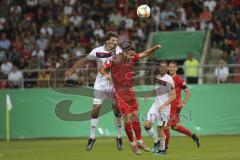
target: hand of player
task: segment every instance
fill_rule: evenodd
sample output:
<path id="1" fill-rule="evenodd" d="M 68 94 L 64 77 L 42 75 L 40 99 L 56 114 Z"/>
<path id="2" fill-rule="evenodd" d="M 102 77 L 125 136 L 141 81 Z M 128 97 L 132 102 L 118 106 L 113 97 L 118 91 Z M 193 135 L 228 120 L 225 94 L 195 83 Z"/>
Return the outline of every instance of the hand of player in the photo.
<path id="1" fill-rule="evenodd" d="M 164 105 L 162 105 L 158 108 L 158 112 L 162 112 L 163 108 L 164 110 Z"/>
<path id="2" fill-rule="evenodd" d="M 160 45 L 155 45 L 155 49 L 159 49 L 163 46 Z"/>
<path id="3" fill-rule="evenodd" d="M 186 104 L 183 102 L 177 107 L 181 108 L 184 108 Z"/>

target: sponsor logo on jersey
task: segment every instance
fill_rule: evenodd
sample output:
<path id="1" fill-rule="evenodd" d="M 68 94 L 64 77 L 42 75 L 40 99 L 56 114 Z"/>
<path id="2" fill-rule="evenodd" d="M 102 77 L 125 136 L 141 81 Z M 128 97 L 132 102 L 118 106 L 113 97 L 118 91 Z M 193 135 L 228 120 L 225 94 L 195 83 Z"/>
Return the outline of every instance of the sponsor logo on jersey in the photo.
<path id="1" fill-rule="evenodd" d="M 96 52 L 96 57 L 101 58 L 107 58 L 112 56 L 112 52 Z"/>

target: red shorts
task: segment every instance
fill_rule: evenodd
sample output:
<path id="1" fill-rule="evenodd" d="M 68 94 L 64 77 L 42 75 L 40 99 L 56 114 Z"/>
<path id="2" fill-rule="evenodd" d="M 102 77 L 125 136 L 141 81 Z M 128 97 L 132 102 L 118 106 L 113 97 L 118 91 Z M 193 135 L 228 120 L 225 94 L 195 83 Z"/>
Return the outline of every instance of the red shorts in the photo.
<path id="1" fill-rule="evenodd" d="M 174 126 L 180 122 L 180 114 L 181 108 L 178 107 L 178 105 L 176 106 L 171 106 L 170 116 L 169 117 L 168 126 Z"/>
<path id="2" fill-rule="evenodd" d="M 119 106 L 120 112 L 124 115 L 126 115 L 134 111 L 138 111 L 138 102 L 136 98 L 135 92 L 132 90 L 126 90 L 122 91 L 116 91 L 116 97 L 115 95 L 117 104 L 118 108 Z"/>

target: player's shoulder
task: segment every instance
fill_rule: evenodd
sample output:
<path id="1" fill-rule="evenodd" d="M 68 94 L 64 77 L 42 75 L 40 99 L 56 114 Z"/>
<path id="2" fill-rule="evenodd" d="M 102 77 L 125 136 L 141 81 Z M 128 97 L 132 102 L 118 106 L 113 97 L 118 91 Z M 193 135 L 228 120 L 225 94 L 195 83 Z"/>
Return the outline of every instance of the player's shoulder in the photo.
<path id="1" fill-rule="evenodd" d="M 104 46 L 98 46 L 100 47 L 93 48 L 91 52 L 95 52 L 104 51 Z"/>
<path id="2" fill-rule="evenodd" d="M 169 74 L 165 74 L 164 77 L 166 79 L 168 79 L 172 80 L 173 79 Z"/>
<path id="3" fill-rule="evenodd" d="M 116 54 L 118 54 L 122 52 L 122 50 L 120 46 L 116 46 Z"/>
<path id="4" fill-rule="evenodd" d="M 164 78 L 166 81 L 171 83 L 175 81 L 173 79 L 169 74 L 165 74 L 164 77 Z"/>
<path id="5" fill-rule="evenodd" d="M 183 81 L 182 77 L 177 74 L 173 76 L 173 79 L 176 81 Z"/>

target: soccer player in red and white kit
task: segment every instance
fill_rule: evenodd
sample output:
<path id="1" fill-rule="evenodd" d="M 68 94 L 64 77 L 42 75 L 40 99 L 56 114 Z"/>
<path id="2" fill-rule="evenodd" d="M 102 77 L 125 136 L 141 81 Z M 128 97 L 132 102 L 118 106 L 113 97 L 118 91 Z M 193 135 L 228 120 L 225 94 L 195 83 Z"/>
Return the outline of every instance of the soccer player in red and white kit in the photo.
<path id="1" fill-rule="evenodd" d="M 116 143 L 117 141 L 117 147 L 118 151 L 123 149 L 122 141 L 122 137 L 121 116 L 120 112 L 116 106 L 114 97 L 113 96 L 113 86 L 112 82 L 106 79 L 102 74 L 98 73 L 94 84 L 94 91 L 93 106 L 91 118 L 91 133 L 87 143 L 86 148 L 87 151 L 91 151 L 96 140 L 96 131 L 99 118 L 100 110 L 105 99 L 109 99 L 112 103 L 115 117 L 115 123 L 117 130 Z M 105 62 L 114 55 L 119 53 L 123 51 L 121 49 L 118 45 L 118 37 L 117 33 L 113 32 L 107 32 L 105 38 L 105 44 L 94 49 L 90 52 L 88 56 L 79 60 L 65 73 L 68 78 L 77 68 L 82 66 L 90 61 L 98 62 L 97 63 L 98 70 L 101 66 Z"/>
<path id="2" fill-rule="evenodd" d="M 124 118 L 124 123 L 126 135 L 127 135 L 130 142 L 130 145 L 135 153 L 138 155 L 142 153 L 139 148 L 149 152 L 150 148 L 146 146 L 143 142 L 141 132 L 141 125 L 139 121 L 138 112 L 138 104 L 135 92 L 133 88 L 133 66 L 136 61 L 141 58 L 152 55 L 156 49 L 162 48 L 159 44 L 143 52 L 138 54 L 133 50 L 132 43 L 129 41 L 125 41 L 120 44 L 120 46 L 123 50 L 121 54 L 115 56 L 109 61 L 104 64 L 100 71 L 105 77 L 112 80 L 115 90 L 115 97 L 117 102 L 117 106 L 118 106 Z M 133 133 L 134 131 L 137 142 L 135 142 Z"/>
<path id="3" fill-rule="evenodd" d="M 168 126 L 169 126 L 175 131 L 179 132 L 188 136 L 192 138 L 195 143 L 196 143 L 199 148 L 200 146 L 200 141 L 199 137 L 195 134 L 194 134 L 189 130 L 183 126 L 179 124 L 180 122 L 180 112 L 185 106 L 190 96 L 190 91 L 187 86 L 184 80 L 178 75 L 177 74 L 178 66 L 176 62 L 174 61 L 173 61 L 169 63 L 168 68 L 169 74 L 172 78 L 174 82 L 176 94 L 176 98 L 171 104 L 170 117 L 170 121 L 168 122 Z M 170 137 L 170 134 L 169 127 L 166 127 L 164 131 L 166 138 L 166 148 L 168 148 L 169 141 Z M 181 98 L 181 94 L 182 90 L 185 92 L 185 96 L 182 102 Z"/>

